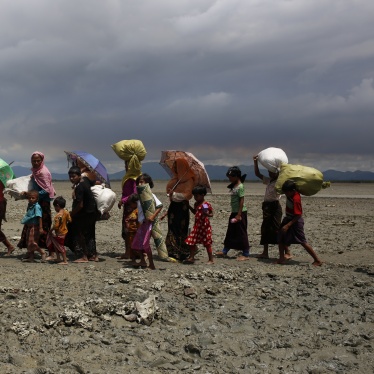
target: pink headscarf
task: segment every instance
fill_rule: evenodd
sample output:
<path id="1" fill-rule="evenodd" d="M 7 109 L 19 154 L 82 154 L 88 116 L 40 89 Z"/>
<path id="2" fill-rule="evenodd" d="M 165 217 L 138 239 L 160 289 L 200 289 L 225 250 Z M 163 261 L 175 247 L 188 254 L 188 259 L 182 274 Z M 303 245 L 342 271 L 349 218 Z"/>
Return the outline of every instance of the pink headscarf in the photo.
<path id="1" fill-rule="evenodd" d="M 38 151 L 35 151 L 31 156 L 37 155 L 41 157 L 42 158 L 42 162 L 38 168 L 31 168 L 32 174 L 36 183 L 44 190 L 48 193 L 50 198 L 53 198 L 56 194 L 54 188 L 52 184 L 52 178 L 51 174 L 48 169 L 44 164 L 44 154 Z"/>

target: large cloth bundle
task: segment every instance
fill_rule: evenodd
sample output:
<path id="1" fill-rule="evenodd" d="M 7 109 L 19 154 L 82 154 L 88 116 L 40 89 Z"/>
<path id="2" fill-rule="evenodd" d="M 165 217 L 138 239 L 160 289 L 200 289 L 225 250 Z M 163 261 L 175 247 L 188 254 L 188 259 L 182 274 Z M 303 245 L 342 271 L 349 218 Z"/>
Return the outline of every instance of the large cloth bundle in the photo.
<path id="1" fill-rule="evenodd" d="M 97 205 L 97 209 L 99 210 L 101 214 L 103 214 L 110 211 L 116 201 L 116 195 L 114 191 L 113 191 L 109 188 L 105 187 L 102 185 L 96 185 L 91 187 L 92 192 Z"/>
<path id="2" fill-rule="evenodd" d="M 314 168 L 300 165 L 282 164 L 278 178 L 275 187 L 278 193 L 282 193 L 282 186 L 286 180 L 292 180 L 295 182 L 298 192 L 306 196 L 311 196 L 323 189 L 330 187 L 330 182 L 325 182 L 323 179 L 323 174 L 318 170 Z"/>
<path id="3" fill-rule="evenodd" d="M 111 146 L 114 151 L 117 155 L 120 158 L 126 161 L 130 161 L 131 160 L 133 156 L 137 156 L 138 161 L 143 161 L 147 153 L 142 141 L 134 139 L 132 140 L 123 140 L 116 143 Z"/>
<path id="4" fill-rule="evenodd" d="M 4 189 L 4 193 L 6 193 L 16 199 L 14 200 L 26 199 L 27 197 L 23 195 L 21 195 L 22 192 L 27 191 L 31 191 L 33 188 L 33 184 L 31 178 L 31 174 L 29 175 L 13 179 L 6 182 L 6 188 Z"/>
<path id="5" fill-rule="evenodd" d="M 148 183 L 144 185 L 137 186 L 137 190 L 144 215 L 146 219 L 153 215 L 156 209 L 155 202 L 151 189 Z M 168 253 L 165 243 L 165 241 L 162 235 L 157 218 L 153 223 L 151 235 L 152 235 L 158 254 L 160 258 L 165 260 L 169 260 Z"/>
<path id="6" fill-rule="evenodd" d="M 269 171 L 274 173 L 279 172 L 282 164 L 287 164 L 288 162 L 288 158 L 286 154 L 282 149 L 278 148 L 271 147 L 263 150 L 258 154 L 258 161 Z"/>

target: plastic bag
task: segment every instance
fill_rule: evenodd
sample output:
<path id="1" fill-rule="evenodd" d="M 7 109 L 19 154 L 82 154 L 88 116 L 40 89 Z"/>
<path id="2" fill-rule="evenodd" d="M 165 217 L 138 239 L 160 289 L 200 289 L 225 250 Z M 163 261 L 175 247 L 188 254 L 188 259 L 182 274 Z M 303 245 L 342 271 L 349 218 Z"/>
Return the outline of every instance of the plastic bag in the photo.
<path id="1" fill-rule="evenodd" d="M 286 180 L 292 180 L 295 182 L 298 192 L 306 196 L 311 196 L 323 189 L 330 187 L 330 182 L 325 182 L 323 179 L 323 174 L 318 170 L 314 168 L 300 165 L 282 164 L 277 181 L 275 187 L 278 193 L 282 193 L 282 186 Z"/>
<path id="2" fill-rule="evenodd" d="M 145 148 L 143 144 L 140 140 L 132 139 L 134 140 L 123 140 L 116 143 L 111 146 L 114 151 L 117 155 L 120 158 L 126 161 L 130 161 L 133 156 L 136 155 L 139 161 L 143 161 L 147 153 Z"/>
<path id="3" fill-rule="evenodd" d="M 268 170 L 275 173 L 275 172 L 279 172 L 282 164 L 287 164 L 288 162 L 288 158 L 286 154 L 282 149 L 278 148 L 271 147 L 261 151 L 258 155 L 258 161 Z"/>
<path id="4" fill-rule="evenodd" d="M 21 195 L 22 192 L 27 191 L 31 191 L 33 188 L 33 184 L 31 178 L 32 174 L 25 176 L 24 176 L 7 181 L 6 186 L 6 187 L 3 192 L 8 194 L 16 200 L 25 199 L 27 199 L 27 197 L 23 195 Z"/>
<path id="5" fill-rule="evenodd" d="M 116 195 L 114 191 L 113 191 L 109 188 L 105 187 L 102 185 L 96 185 L 91 187 L 92 192 L 97 205 L 97 208 L 102 215 L 110 211 L 116 201 Z"/>

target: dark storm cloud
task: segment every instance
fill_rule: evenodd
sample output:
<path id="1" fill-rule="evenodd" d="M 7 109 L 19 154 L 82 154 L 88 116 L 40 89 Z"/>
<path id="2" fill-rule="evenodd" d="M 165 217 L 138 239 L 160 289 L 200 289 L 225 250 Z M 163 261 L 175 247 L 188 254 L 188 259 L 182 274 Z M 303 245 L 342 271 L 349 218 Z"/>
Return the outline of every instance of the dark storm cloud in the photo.
<path id="1" fill-rule="evenodd" d="M 292 162 L 307 163 L 323 169 L 334 168 L 344 170 L 374 170 L 372 149 L 374 108 L 374 34 L 372 22 L 374 3 L 365 1 L 252 1 L 248 0 L 150 1 L 58 1 L 25 1 L 3 2 L 0 17 L 0 120 L 1 132 L 0 157 L 28 164 L 31 151 L 39 149 L 45 153 L 56 171 L 66 168 L 63 150 L 83 149 L 95 154 L 115 172 L 123 166 L 109 146 L 120 139 L 141 138 L 148 149 L 147 160 L 158 160 L 161 149 L 176 148 L 190 150 L 207 163 L 236 163 L 251 162 L 251 156 L 269 145 L 284 148 Z"/>

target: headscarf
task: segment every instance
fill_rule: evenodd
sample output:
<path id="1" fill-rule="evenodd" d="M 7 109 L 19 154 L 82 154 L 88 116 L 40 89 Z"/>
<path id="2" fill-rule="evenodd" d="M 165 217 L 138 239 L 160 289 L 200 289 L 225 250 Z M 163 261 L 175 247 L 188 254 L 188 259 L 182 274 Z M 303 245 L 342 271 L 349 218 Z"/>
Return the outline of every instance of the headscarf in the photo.
<path id="1" fill-rule="evenodd" d="M 125 182 L 129 179 L 131 179 L 136 180 L 141 174 L 141 163 L 138 158 L 137 155 L 134 154 L 127 163 L 127 168 L 126 173 L 123 178 L 122 181 L 122 186 L 124 186 Z"/>
<path id="2" fill-rule="evenodd" d="M 192 190 L 195 185 L 195 175 L 189 166 L 188 161 L 182 158 L 179 158 L 174 161 L 173 169 L 172 167 L 173 176 L 167 184 L 166 188 L 167 192 L 170 191 L 184 194 L 188 201 L 192 196 Z"/>
<path id="3" fill-rule="evenodd" d="M 123 140 L 111 146 L 114 151 L 117 155 L 119 157 L 127 162 L 127 168 L 126 173 L 122 180 L 122 187 L 128 179 L 132 179 L 136 180 L 137 177 L 141 175 L 141 161 L 145 159 L 146 153 L 145 148 L 143 144 L 140 140 L 133 139 L 131 140 Z"/>
<path id="4" fill-rule="evenodd" d="M 38 151 L 35 151 L 31 156 L 31 158 L 35 155 L 41 156 L 42 162 L 38 168 L 31 168 L 33 178 L 40 188 L 41 188 L 47 192 L 48 192 L 50 198 L 52 198 L 56 195 L 52 182 L 52 178 L 51 174 L 48 169 L 44 164 L 44 154 Z"/>

